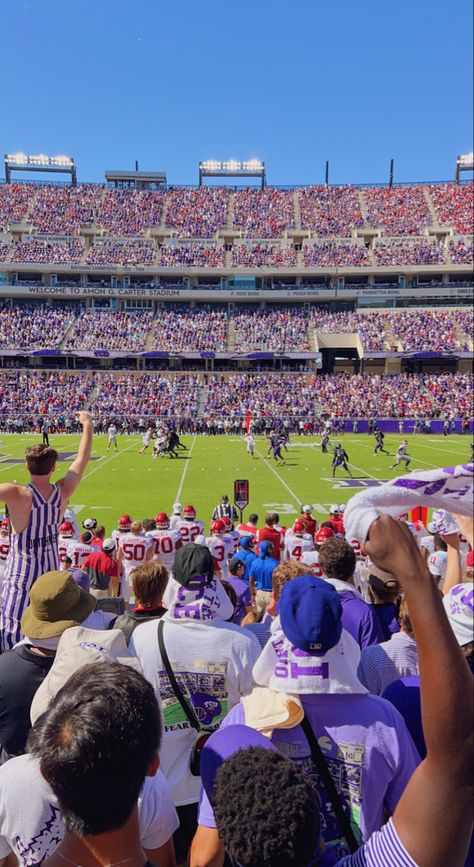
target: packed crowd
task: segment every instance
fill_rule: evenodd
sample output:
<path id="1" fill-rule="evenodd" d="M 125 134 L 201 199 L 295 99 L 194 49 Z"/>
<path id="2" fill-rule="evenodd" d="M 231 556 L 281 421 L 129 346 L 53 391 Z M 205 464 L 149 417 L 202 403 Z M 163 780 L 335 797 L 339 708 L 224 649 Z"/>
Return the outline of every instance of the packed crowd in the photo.
<path id="1" fill-rule="evenodd" d="M 287 351 L 296 352 L 309 351 L 308 321 L 305 311 L 298 307 L 256 309 L 253 313 L 242 307 L 236 309 L 233 318 L 235 341 L 235 348 L 242 352 L 264 351 L 281 352 Z"/>
<path id="2" fill-rule="evenodd" d="M 445 263 L 445 253 L 443 245 L 433 239 L 415 239 L 398 238 L 396 239 L 378 239 L 374 245 L 374 256 L 376 264 L 381 266 L 402 265 L 432 265 Z"/>
<path id="3" fill-rule="evenodd" d="M 139 265 L 140 266 L 151 266 L 155 260 L 155 248 L 151 242 L 139 241 L 123 241 L 119 243 L 112 240 L 102 240 L 98 240 L 89 248 L 86 260 L 87 264 L 99 265 L 106 264 L 115 264 L 129 266 Z"/>
<path id="4" fill-rule="evenodd" d="M 314 376 L 286 374 L 239 374 L 202 376 L 198 374 L 182 374 L 170 375 L 158 373 L 134 374 L 91 373 L 71 374 L 52 372 L 7 370 L 0 373 L 0 425 L 2 430 L 19 433 L 26 430 L 41 430 L 41 418 L 47 416 L 51 430 L 70 432 L 75 430 L 74 413 L 80 406 L 90 406 L 96 430 L 105 433 L 111 418 L 117 419 L 124 432 L 142 433 L 150 421 L 160 418 L 173 420 L 181 432 L 217 434 L 241 432 L 247 412 L 252 412 L 255 433 L 264 433 L 267 421 L 285 418 L 291 431 L 300 431 L 301 423 L 310 425 L 309 430 L 317 433 L 321 428 L 321 418 L 417 418 L 472 417 L 471 397 L 474 381 L 471 374 L 362 375 L 328 375 Z"/>
<path id="5" fill-rule="evenodd" d="M 280 417 L 308 415 L 313 416 L 315 412 L 315 402 L 317 395 L 317 386 L 304 375 L 298 376 L 284 374 L 280 375 L 233 375 L 229 376 L 213 375 L 208 377 L 206 398 L 203 411 L 205 416 L 213 417 L 224 416 L 231 418 L 237 416 L 244 418 L 248 411 L 265 416 Z"/>
<path id="6" fill-rule="evenodd" d="M 97 393 L 93 403 L 93 411 L 99 428 L 105 430 L 107 426 L 107 420 L 111 418 L 125 418 L 137 421 L 143 420 L 145 426 L 157 418 L 166 419 L 175 419 L 182 416 L 194 417 L 197 412 L 200 389 L 200 380 L 198 375 L 187 374 L 170 376 L 157 373 L 146 373 L 137 375 L 125 374 L 118 376 L 111 374 L 99 374 L 96 379 Z"/>
<path id="7" fill-rule="evenodd" d="M 67 330 L 74 320 L 76 310 L 71 306 L 53 307 L 43 304 L 32 305 L 24 304 L 15 306 L 3 306 L 0 310 L 0 348 L 11 349 L 26 348 L 30 349 L 51 348 L 59 346 Z"/>
<path id="8" fill-rule="evenodd" d="M 30 205 L 37 189 L 33 184 L 14 184 L 0 184 L 0 231 L 8 229 L 11 224 L 16 224 L 22 222 L 27 214 Z"/>
<path id="9" fill-rule="evenodd" d="M 357 188 L 346 186 L 339 187 L 321 186 L 312 186 L 299 189 L 298 194 L 302 228 L 314 231 L 317 236 L 328 236 L 351 237 L 353 229 L 363 225 L 363 220 Z"/>
<path id="10" fill-rule="evenodd" d="M 358 333 L 365 349 L 373 351 L 383 351 L 387 349 L 386 319 L 385 315 L 374 312 L 359 313 L 355 312 L 330 312 L 313 307 L 311 314 L 311 319 L 314 331 L 324 333 Z"/>
<path id="11" fill-rule="evenodd" d="M 39 427 L 38 421 L 45 416 L 57 424 L 58 430 L 73 431 L 74 414 L 89 403 L 94 385 L 94 377 L 90 374 L 68 374 L 61 372 L 44 372 L 33 370 L 28 372 L 18 371 L 0 372 L 0 417 L 3 430 L 15 429 L 14 421 L 21 417 L 30 416 L 29 420 Z"/>
<path id="12" fill-rule="evenodd" d="M 425 227 L 430 224 L 431 220 L 426 199 L 422 187 L 411 186 L 413 187 L 391 187 L 365 188 L 363 193 L 367 211 L 367 223 L 375 228 L 382 227 L 387 234 L 396 236 L 411 235 L 421 235 Z"/>
<path id="13" fill-rule="evenodd" d="M 295 267 L 296 263 L 296 252 L 293 246 L 284 246 L 269 242 L 260 242 L 256 244 L 251 244 L 235 243 L 232 249 L 232 267 L 241 268 L 268 267 Z"/>
<path id="14" fill-rule="evenodd" d="M 457 184 L 431 185 L 428 190 L 438 217 L 438 222 L 443 225 L 453 226 L 460 235 L 472 235 L 474 228 L 474 187 L 472 182 Z"/>
<path id="15" fill-rule="evenodd" d="M 4 262 L 7 258 L 11 252 L 11 248 L 9 244 L 7 242 L 1 241 L 0 242 L 0 262 Z"/>
<path id="16" fill-rule="evenodd" d="M 214 867 L 228 863 L 247 867 L 462 867 L 472 862 L 472 720 L 474 535 L 472 466 L 437 470 L 401 492 L 396 480 L 330 508 L 320 525 L 310 504 L 302 505 L 292 526 L 282 527 L 277 513 L 240 515 L 225 493 L 210 514 L 198 515 L 194 506 L 175 503 L 168 516 L 157 491 L 148 492 L 147 518 L 123 514 L 115 528 L 105 528 L 87 511 L 80 527 L 73 508 L 65 508 L 85 476 L 93 444 L 93 423 L 87 412 L 79 413 L 82 437 L 70 471 L 52 485 L 57 453 L 38 444 L 24 451 L 30 487 L 1 485 L 5 514 L 0 526 L 0 859 L 56 867 L 63 864 Z"/>
<path id="17" fill-rule="evenodd" d="M 313 378 L 312 386 L 316 393 L 321 412 L 333 417 L 376 418 L 406 418 L 415 417 L 438 418 L 447 415 L 468 416 L 472 415 L 472 390 L 474 386 L 474 379 L 472 374 L 401 374 L 393 376 L 377 375 L 331 375 Z"/>
<path id="18" fill-rule="evenodd" d="M 223 245 L 196 242 L 188 244 L 165 244 L 160 247 L 159 264 L 163 267 L 177 267 L 222 268 L 225 263 L 225 253 Z"/>
<path id="19" fill-rule="evenodd" d="M 209 304 L 193 308 L 177 305 L 171 305 L 167 307 L 163 307 L 151 324 L 149 346 L 150 350 L 175 352 L 188 351 L 196 352 L 205 351 L 225 351 L 227 347 L 227 332 L 228 322 L 226 313 L 223 309 L 210 308 Z"/>
<path id="20" fill-rule="evenodd" d="M 340 242 L 328 240 L 327 241 L 311 244 L 306 243 L 303 247 L 303 259 L 305 267 L 355 267 L 370 266 L 371 262 L 368 251 L 363 243 L 347 242 Z"/>
<path id="21" fill-rule="evenodd" d="M 281 235 L 285 229 L 294 227 L 295 219 L 292 193 L 282 191 L 272 188 L 267 188 L 263 190 L 243 189 L 234 194 L 234 226 L 241 229 L 245 237 L 253 238 L 271 238 Z"/>
<path id="22" fill-rule="evenodd" d="M 458 324 L 458 314 L 450 310 L 411 310 L 399 313 L 395 312 L 388 314 L 388 320 L 395 339 L 403 351 L 423 351 L 468 350 L 469 346 L 466 340 L 460 340 L 457 332 Z M 466 319 L 465 313 L 461 321 L 465 323 Z"/>
<path id="23" fill-rule="evenodd" d="M 472 236 L 457 239 L 451 238 L 449 242 L 449 254 L 453 264 L 459 264 L 472 265 L 474 260 L 474 249 Z"/>
<path id="24" fill-rule="evenodd" d="M 13 248 L 11 260 L 16 263 L 35 264 L 51 264 L 68 265 L 78 263 L 81 261 L 84 254 L 84 240 L 76 238 L 70 240 L 56 241 L 36 239 L 20 242 Z"/>
<path id="25" fill-rule="evenodd" d="M 161 222 L 164 198 L 164 193 L 142 190 L 107 190 L 105 194 L 97 218 L 97 224 L 106 230 L 109 236 L 117 237 L 137 235 L 143 234 L 147 229 L 159 226 Z"/>
<path id="26" fill-rule="evenodd" d="M 188 238 L 193 237 L 210 237 L 226 226 L 229 193 L 225 188 L 211 187 L 202 187 L 198 189 L 173 189 L 168 193 L 166 201 L 166 225 L 176 230 L 180 237 Z"/>
<path id="27" fill-rule="evenodd" d="M 151 313 L 147 311 L 139 311 L 128 313 L 117 311 L 112 312 L 104 311 L 84 311 L 76 320 L 73 331 L 67 336 L 64 348 L 68 350 L 107 351 L 127 351 L 137 352 L 143 350 L 151 322 Z"/>
<path id="28" fill-rule="evenodd" d="M 82 227 L 90 227 L 95 221 L 95 217 L 101 201 L 103 190 L 99 185 L 87 184 L 82 184 L 76 187 L 64 186 L 42 186 L 38 189 L 29 220 L 34 225 L 37 232 L 47 234 L 76 234 Z"/>

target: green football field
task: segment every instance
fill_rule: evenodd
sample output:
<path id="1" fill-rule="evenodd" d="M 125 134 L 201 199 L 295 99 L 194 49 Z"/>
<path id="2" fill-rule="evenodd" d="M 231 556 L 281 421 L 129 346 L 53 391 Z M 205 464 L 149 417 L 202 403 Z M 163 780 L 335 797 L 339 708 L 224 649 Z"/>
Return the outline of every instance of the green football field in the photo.
<path id="1" fill-rule="evenodd" d="M 360 489 L 395 477 L 403 472 L 389 469 L 394 457 L 373 454 L 374 437 L 360 434 L 339 437 L 348 454 L 354 480 L 350 482 L 344 470 L 340 468 L 334 481 L 331 477 L 331 453 L 322 455 L 318 437 L 293 437 L 285 454 L 286 466 L 277 466 L 274 460 L 266 459 L 267 441 L 262 437 L 257 437 L 256 456 L 253 460 L 246 454 L 245 443 L 236 437 L 183 436 L 182 440 L 188 448 L 177 459 L 161 458 L 153 461 L 150 448 L 146 454 L 137 453 L 142 444 L 138 436 L 119 437 L 119 452 L 107 452 L 106 436 L 94 437 L 92 460 L 71 503 L 81 520 L 92 514 L 110 533 L 121 514 L 128 513 L 135 519 L 150 517 L 163 510 L 170 512 L 174 502 L 192 503 L 208 529 L 211 510 L 225 492 L 232 499 L 234 479 L 248 479 L 250 484 L 250 502 L 244 517 L 254 510 L 260 517 L 268 510 L 279 512 L 283 524 L 287 524 L 298 514 L 301 504 L 312 503 L 316 519 L 323 520 L 331 504 L 345 502 Z M 466 436 L 409 436 L 410 471 L 469 462 L 471 437 Z M 25 446 L 42 441 L 39 436 L 4 435 L 0 437 L 0 482 L 15 481 L 22 483 L 28 481 L 23 459 Z M 56 479 L 63 475 L 74 456 L 78 441 L 78 436 L 52 435 L 49 442 L 61 454 Z M 401 441 L 402 436 L 386 435 L 385 446 L 392 455 Z"/>

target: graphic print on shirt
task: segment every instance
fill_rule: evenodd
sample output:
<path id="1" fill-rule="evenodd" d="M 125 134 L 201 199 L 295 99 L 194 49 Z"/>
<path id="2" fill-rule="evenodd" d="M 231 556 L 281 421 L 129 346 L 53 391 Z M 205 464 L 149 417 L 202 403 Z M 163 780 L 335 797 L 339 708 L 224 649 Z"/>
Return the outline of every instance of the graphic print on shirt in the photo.
<path id="1" fill-rule="evenodd" d="M 200 664 L 207 669 L 199 672 L 178 671 L 174 662 L 173 668 L 176 679 L 187 701 L 191 702 L 201 726 L 217 726 L 228 713 L 228 692 L 226 680 L 227 662 L 207 662 L 195 660 L 196 667 Z M 159 689 L 162 701 L 162 707 L 165 725 L 165 731 L 172 731 L 176 728 L 189 728 L 190 724 L 172 688 L 167 675 L 165 671 L 159 671 Z"/>
<path id="2" fill-rule="evenodd" d="M 361 844 L 362 840 L 360 828 L 362 803 L 362 777 L 365 755 L 365 746 L 361 744 L 350 744 L 342 743 L 335 745 L 331 739 L 322 737 L 318 739 L 330 773 L 357 841 Z M 310 756 L 301 756 L 301 749 L 297 743 L 290 744 L 273 738 L 274 745 L 289 758 L 297 762 L 301 772 L 313 788 L 317 790 L 321 800 L 321 833 L 328 846 L 346 845 L 343 837 L 327 791 Z M 329 751 L 335 754 L 330 756 Z"/>
<path id="3" fill-rule="evenodd" d="M 43 826 L 37 835 L 29 842 L 24 842 L 18 834 L 14 841 L 14 850 L 19 860 L 20 867 L 34 867 L 34 865 L 40 864 L 47 856 L 52 854 L 63 840 L 65 828 L 58 808 L 51 804 L 49 805 L 50 813 L 49 818 L 46 819 Z"/>

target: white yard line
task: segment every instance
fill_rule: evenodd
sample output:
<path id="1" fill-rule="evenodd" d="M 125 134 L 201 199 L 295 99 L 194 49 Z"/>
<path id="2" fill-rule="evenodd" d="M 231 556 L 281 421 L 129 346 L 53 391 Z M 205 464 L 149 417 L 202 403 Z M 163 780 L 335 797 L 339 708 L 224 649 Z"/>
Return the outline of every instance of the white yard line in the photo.
<path id="1" fill-rule="evenodd" d="M 271 464 L 256 448 L 255 450 L 256 454 L 262 459 L 264 460 L 265 464 L 272 473 L 277 477 L 280 482 L 286 489 L 292 497 L 298 509 L 299 509 L 303 500 L 299 498 L 293 490 L 289 486 Z"/>
<path id="2" fill-rule="evenodd" d="M 438 469 L 440 465 L 435 465 L 431 463 L 425 461 L 421 459 L 416 456 L 412 456 L 408 455 L 412 462 L 419 463 L 426 465 L 426 466 Z M 362 447 L 371 448 L 369 444 L 362 443 Z M 418 445 L 413 443 L 410 445 Z M 355 465 L 351 465 L 358 469 Z M 366 470 L 365 472 L 370 475 Z M 414 472 L 414 469 L 410 470 Z M 372 478 L 376 478 L 373 475 Z M 350 462 L 349 463 L 351 466 Z"/>
<path id="3" fill-rule="evenodd" d="M 118 452 L 116 452 L 110 457 L 102 461 L 98 461 L 96 466 L 82 477 L 83 482 L 96 472 L 104 467 L 119 456 L 123 454 L 131 449 L 137 445 L 137 441 L 136 441 L 126 448 Z"/>
<path id="4" fill-rule="evenodd" d="M 175 499 L 175 502 L 179 502 L 189 464 L 189 460 L 191 456 L 197 437 L 198 436 L 194 436 L 192 442 L 182 474 L 180 482 Z"/>

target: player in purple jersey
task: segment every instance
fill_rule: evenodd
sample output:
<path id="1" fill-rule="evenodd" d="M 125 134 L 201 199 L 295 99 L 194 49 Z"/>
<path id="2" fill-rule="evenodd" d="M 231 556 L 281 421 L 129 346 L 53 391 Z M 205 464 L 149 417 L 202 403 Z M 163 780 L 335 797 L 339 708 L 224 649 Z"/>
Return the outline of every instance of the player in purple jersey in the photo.
<path id="1" fill-rule="evenodd" d="M 51 478 L 56 469 L 58 453 L 49 446 L 39 444 L 25 449 L 26 464 L 31 481 L 26 485 L 8 483 L 0 484 L 0 501 L 5 503 L 8 508 L 12 530 L 10 551 L 6 562 L 3 590 L 3 603 L 0 615 L 0 642 L 2 651 L 11 649 L 21 638 L 20 620 L 28 601 L 30 589 L 38 577 L 46 572 L 59 570 L 58 536 L 60 524 L 69 499 L 79 484 L 90 457 L 93 430 L 91 417 L 88 412 L 79 412 L 79 420 L 83 428 L 77 456 L 66 475 L 56 483 L 51 483 Z"/>

